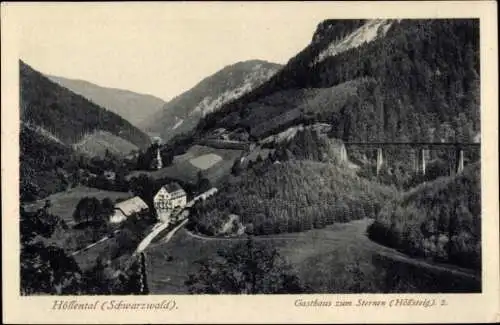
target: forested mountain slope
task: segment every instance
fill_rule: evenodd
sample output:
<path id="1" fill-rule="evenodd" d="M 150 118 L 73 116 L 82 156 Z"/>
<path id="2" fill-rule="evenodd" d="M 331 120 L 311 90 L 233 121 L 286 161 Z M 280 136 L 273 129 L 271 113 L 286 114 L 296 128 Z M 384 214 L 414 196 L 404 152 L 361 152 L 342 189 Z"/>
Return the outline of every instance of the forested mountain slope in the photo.
<path id="1" fill-rule="evenodd" d="M 320 24 L 310 44 L 267 82 L 253 91 L 228 103 L 215 112 L 205 117 L 197 127 L 196 134 L 202 135 L 221 127 L 232 129 L 243 127 L 255 138 L 261 138 L 297 123 L 326 122 L 335 125 L 334 136 L 347 140 L 376 141 L 470 141 L 480 131 L 479 106 L 480 91 L 479 82 L 479 19 L 450 19 L 446 20 L 327 20 Z"/>
<path id="2" fill-rule="evenodd" d="M 242 172 L 237 179 L 224 185 L 213 199 L 195 205 L 189 227 L 201 233 L 212 236 L 233 217 L 243 224 L 247 232 L 258 235 L 287 232 L 299 232 L 316 228 L 322 228 L 330 224 L 372 217 L 378 212 L 385 203 L 397 196 L 395 189 L 359 177 L 349 170 L 328 163 L 318 162 L 306 159 L 302 160 L 292 159 L 275 164 L 269 160 L 265 160 Z"/>
<path id="3" fill-rule="evenodd" d="M 21 123 L 20 132 L 20 197 L 22 202 L 29 201 L 66 189 L 69 183 L 65 170 L 62 167 L 71 159 L 73 152 L 71 148 L 53 138 L 44 135 L 37 131 L 33 128 Z"/>
<path id="4" fill-rule="evenodd" d="M 142 121 L 155 113 L 161 109 L 165 103 L 162 99 L 151 95 L 137 93 L 127 90 L 105 87 L 101 86 L 82 80 L 71 79 L 55 76 L 48 76 L 49 79 L 74 92 L 86 98 L 100 106 L 105 108 L 119 115 L 131 123 L 136 126 Z"/>
<path id="5" fill-rule="evenodd" d="M 258 60 L 250 60 L 237 63 L 226 67 L 201 81 L 191 89 L 173 99 L 164 105 L 163 109 L 143 121 L 140 125 L 146 131 L 159 134 L 164 140 L 168 140 L 175 135 L 191 131 L 197 124 L 202 117 L 210 113 L 218 110 L 224 104 L 239 97 L 244 94 L 249 92 L 259 86 L 270 78 L 281 66 L 277 64 Z"/>
<path id="6" fill-rule="evenodd" d="M 21 201 L 29 201 L 45 197 L 49 194 L 67 189 L 74 182 L 73 175 L 76 170 L 84 168 L 82 153 L 89 158 L 95 155 L 103 155 L 107 152 L 113 153 L 126 154 L 131 150 L 148 147 L 149 143 L 149 137 L 119 116 L 96 105 L 84 98 L 53 82 L 24 63 L 20 62 L 20 177 Z"/>
<path id="7" fill-rule="evenodd" d="M 35 126 L 39 126 L 46 130 L 65 144 L 73 144 L 79 141 L 86 135 L 98 131 L 106 131 L 122 138 L 141 148 L 147 147 L 150 142 L 149 137 L 120 116 L 99 106 L 61 86 L 53 82 L 20 60 L 20 103 L 21 121 Z"/>
<path id="8" fill-rule="evenodd" d="M 382 210 L 369 230 L 370 238 L 392 247 L 397 248 L 413 256 L 429 258 L 481 270 L 481 211 L 480 164 L 476 163 L 467 167 L 462 173 L 452 177 L 445 177 L 421 185 L 397 200 L 386 205 Z"/>

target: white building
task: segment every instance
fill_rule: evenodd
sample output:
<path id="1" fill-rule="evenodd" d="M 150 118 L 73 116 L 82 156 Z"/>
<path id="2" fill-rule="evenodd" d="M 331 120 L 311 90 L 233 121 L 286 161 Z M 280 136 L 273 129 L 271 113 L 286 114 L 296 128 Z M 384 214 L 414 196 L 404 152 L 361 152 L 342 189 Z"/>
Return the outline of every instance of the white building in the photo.
<path id="1" fill-rule="evenodd" d="M 110 223 L 121 223 L 129 217 L 134 214 L 140 214 L 144 213 L 148 211 L 148 205 L 139 197 L 137 196 L 130 199 L 120 202 L 116 204 L 114 212 L 110 217 Z"/>
<path id="2" fill-rule="evenodd" d="M 175 183 L 169 183 L 171 184 L 164 185 L 157 193 L 154 198 L 154 206 L 157 213 L 158 219 L 164 222 L 170 222 L 172 213 L 177 210 L 182 209 L 186 206 L 187 202 L 187 195 L 185 191 L 181 188 L 179 184 Z"/>

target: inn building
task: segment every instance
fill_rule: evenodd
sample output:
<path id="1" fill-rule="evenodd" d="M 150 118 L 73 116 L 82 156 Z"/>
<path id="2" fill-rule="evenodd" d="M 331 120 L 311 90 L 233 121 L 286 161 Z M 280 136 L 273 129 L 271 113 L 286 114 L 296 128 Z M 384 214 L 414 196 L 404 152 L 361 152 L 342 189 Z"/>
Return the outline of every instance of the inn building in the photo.
<path id="1" fill-rule="evenodd" d="M 162 222 L 170 222 L 174 215 L 185 207 L 187 203 L 187 194 L 178 183 L 173 182 L 165 185 L 160 189 L 154 197 L 154 205 L 157 215 L 158 219 Z"/>

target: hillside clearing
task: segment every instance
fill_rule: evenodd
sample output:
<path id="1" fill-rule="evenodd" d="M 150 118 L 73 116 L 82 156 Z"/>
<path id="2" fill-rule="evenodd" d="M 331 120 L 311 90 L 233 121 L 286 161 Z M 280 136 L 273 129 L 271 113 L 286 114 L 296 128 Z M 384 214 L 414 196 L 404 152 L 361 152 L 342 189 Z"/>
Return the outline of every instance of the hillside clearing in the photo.
<path id="1" fill-rule="evenodd" d="M 222 160 L 222 159 L 223 158 L 218 155 L 214 154 L 208 154 L 200 156 L 190 159 L 190 163 L 196 167 L 202 170 L 205 170 L 211 167 L 215 164 Z"/>
<path id="2" fill-rule="evenodd" d="M 232 149 L 222 149 L 199 145 L 194 145 L 187 150 L 184 154 L 175 156 L 172 165 L 166 167 L 159 170 L 151 171 L 134 171 L 127 176 L 127 179 L 138 176 L 141 174 L 145 174 L 151 177 L 155 180 L 168 179 L 174 179 L 184 183 L 195 184 L 198 180 L 198 172 L 203 171 L 203 176 L 208 178 L 212 184 L 216 183 L 223 177 L 229 174 L 235 159 L 241 156 L 242 150 Z"/>
<path id="3" fill-rule="evenodd" d="M 98 156 L 102 157 L 106 155 L 106 150 L 115 155 L 125 155 L 131 152 L 131 151 L 138 150 L 138 147 L 130 142 L 124 139 L 105 131 L 97 131 L 93 133 L 85 136 L 82 140 L 75 144 L 73 146 L 75 150 L 82 152 L 91 156 Z"/>

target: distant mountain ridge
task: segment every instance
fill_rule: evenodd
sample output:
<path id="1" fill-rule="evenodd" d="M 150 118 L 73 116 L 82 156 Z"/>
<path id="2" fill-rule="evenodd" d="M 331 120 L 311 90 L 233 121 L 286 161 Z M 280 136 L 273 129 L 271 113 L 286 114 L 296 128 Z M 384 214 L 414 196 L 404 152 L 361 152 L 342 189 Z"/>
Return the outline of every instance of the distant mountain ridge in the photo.
<path id="1" fill-rule="evenodd" d="M 127 90 L 102 86 L 83 80 L 66 78 L 57 76 L 47 75 L 49 79 L 70 90 L 84 97 L 100 106 L 105 108 L 119 115 L 127 120 L 134 125 L 137 126 L 146 118 L 159 110 L 165 105 L 165 101 L 152 95 L 138 93 Z"/>
<path id="2" fill-rule="evenodd" d="M 126 140 L 140 148 L 146 148 L 150 143 L 149 137 L 120 116 L 97 105 L 87 99 L 52 81 L 20 60 L 20 117 L 22 122 L 41 127 L 67 145 L 72 145 L 78 142 L 87 135 L 99 131 L 106 131 Z"/>
<path id="3" fill-rule="evenodd" d="M 164 140 L 168 140 L 177 134 L 188 132 L 192 130 L 203 116 L 217 110 L 226 103 L 240 97 L 242 95 L 251 91 L 266 81 L 280 69 L 281 65 L 260 60 L 250 60 L 236 63 L 225 67 L 219 71 L 201 81 L 191 89 L 176 97 L 164 105 L 163 109 L 154 114 L 139 124 L 141 128 L 149 132 L 159 134 Z"/>

